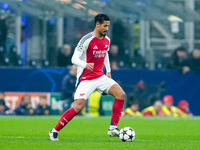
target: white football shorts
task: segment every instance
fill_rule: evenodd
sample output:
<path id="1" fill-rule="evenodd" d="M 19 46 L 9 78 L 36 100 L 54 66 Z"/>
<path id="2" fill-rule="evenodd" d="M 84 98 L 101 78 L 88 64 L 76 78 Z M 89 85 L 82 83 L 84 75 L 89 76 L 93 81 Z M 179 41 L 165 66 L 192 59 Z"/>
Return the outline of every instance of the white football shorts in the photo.
<path id="1" fill-rule="evenodd" d="M 118 83 L 114 81 L 114 80 L 110 78 L 105 75 L 104 75 L 99 78 L 92 80 L 88 80 L 80 81 L 80 83 L 78 83 L 76 89 L 74 97 L 74 100 L 79 99 L 85 99 L 87 100 L 92 93 L 96 90 L 100 92 L 100 93 L 104 93 L 108 94 L 108 92 L 111 86 Z"/>

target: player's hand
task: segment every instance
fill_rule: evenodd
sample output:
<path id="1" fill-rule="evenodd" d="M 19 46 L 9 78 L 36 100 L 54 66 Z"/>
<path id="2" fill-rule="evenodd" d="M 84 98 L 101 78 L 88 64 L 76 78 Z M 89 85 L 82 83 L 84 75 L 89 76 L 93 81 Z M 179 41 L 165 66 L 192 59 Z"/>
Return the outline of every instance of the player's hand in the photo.
<path id="1" fill-rule="evenodd" d="M 86 67 L 84 67 L 88 70 L 93 71 L 94 65 L 94 63 L 87 63 Z"/>
<path id="2" fill-rule="evenodd" d="M 111 78 L 111 74 L 112 73 L 108 72 L 106 74 L 107 77 Z"/>

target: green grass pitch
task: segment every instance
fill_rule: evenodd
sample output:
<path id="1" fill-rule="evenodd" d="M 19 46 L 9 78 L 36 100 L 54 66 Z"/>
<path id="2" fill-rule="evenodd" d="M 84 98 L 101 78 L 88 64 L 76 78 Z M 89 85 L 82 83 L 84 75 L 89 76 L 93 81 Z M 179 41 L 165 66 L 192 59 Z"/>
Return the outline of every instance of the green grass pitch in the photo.
<path id="1" fill-rule="evenodd" d="M 108 137 L 107 132 L 110 122 L 110 117 L 89 118 L 78 116 L 73 119 L 59 134 L 59 141 L 54 142 L 48 140 L 48 133 L 55 125 L 61 116 L 55 116 L 39 117 L 35 116 L 31 117 L 7 116 L 0 116 L 0 150 L 11 150 L 15 149 L 20 150 L 24 149 L 47 150 L 91 150 L 196 150 L 200 149 L 200 117 L 184 118 L 152 118 L 154 117 L 146 118 L 128 118 L 122 117 L 119 123 L 118 127 L 120 128 L 128 126 L 132 127 L 136 133 L 136 139 L 132 142 L 121 142 L 118 137 Z"/>

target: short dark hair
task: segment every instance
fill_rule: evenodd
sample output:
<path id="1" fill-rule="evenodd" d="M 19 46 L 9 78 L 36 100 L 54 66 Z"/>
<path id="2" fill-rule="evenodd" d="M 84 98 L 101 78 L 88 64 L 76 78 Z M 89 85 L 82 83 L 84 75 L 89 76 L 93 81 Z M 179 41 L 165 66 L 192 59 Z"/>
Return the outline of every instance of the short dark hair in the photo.
<path id="1" fill-rule="evenodd" d="M 105 14 L 99 14 L 95 16 L 94 20 L 95 26 L 98 21 L 101 25 L 104 21 L 110 21 L 109 17 Z"/>

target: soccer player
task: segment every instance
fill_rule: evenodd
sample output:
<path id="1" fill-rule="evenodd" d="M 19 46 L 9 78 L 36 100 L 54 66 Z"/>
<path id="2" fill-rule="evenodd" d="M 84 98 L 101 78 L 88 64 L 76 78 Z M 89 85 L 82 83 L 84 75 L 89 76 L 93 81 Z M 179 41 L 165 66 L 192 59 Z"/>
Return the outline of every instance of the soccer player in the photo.
<path id="1" fill-rule="evenodd" d="M 58 141 L 58 134 L 61 129 L 74 117 L 84 108 L 86 101 L 91 94 L 96 90 L 102 93 L 106 93 L 111 95 L 115 97 L 113 105 L 112 113 L 111 122 L 110 126 L 108 130 L 108 135 L 112 137 L 119 136 L 119 130 L 117 127 L 119 121 L 122 113 L 125 99 L 125 93 L 121 87 L 111 78 L 111 72 L 108 53 L 109 50 L 110 40 L 106 35 L 109 28 L 110 22 L 109 17 L 105 14 L 99 14 L 94 18 L 95 26 L 94 31 L 89 33 L 82 38 L 75 49 L 74 53 L 72 57 L 72 63 L 77 65 L 77 79 L 74 98 L 74 106 L 68 110 L 64 112 L 62 116 L 55 127 L 49 132 L 49 136 L 50 140 L 54 141 Z M 106 76 L 102 71 L 104 64 L 106 68 Z"/>

